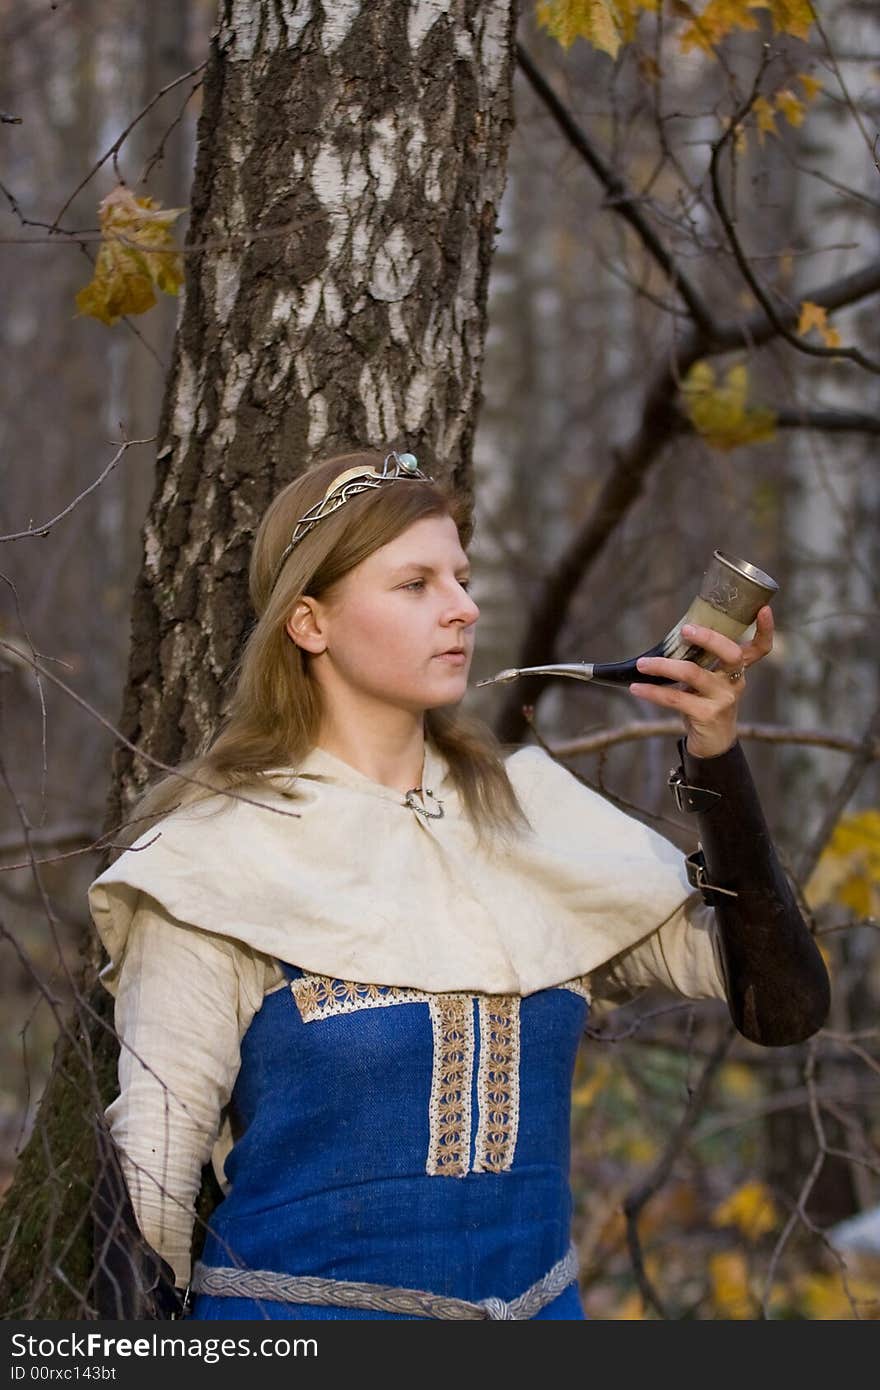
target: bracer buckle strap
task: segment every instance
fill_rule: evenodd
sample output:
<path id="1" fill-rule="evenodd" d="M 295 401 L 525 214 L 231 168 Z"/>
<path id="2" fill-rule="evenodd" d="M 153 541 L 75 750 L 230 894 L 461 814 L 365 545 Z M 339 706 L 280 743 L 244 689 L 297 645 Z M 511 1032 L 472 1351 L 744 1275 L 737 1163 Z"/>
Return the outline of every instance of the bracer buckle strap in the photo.
<path id="1" fill-rule="evenodd" d="M 722 798 L 721 793 L 687 783 L 683 767 L 680 765 L 670 771 L 667 782 L 679 811 L 691 813 L 708 811 Z"/>
<path id="2" fill-rule="evenodd" d="M 718 900 L 716 894 L 720 893 L 734 898 L 739 896 L 738 892 L 710 883 L 707 878 L 707 866 L 703 849 L 699 844 L 697 850 L 688 855 L 685 860 L 687 876 L 692 886 L 702 892 L 704 902 L 711 906 L 715 906 Z"/>

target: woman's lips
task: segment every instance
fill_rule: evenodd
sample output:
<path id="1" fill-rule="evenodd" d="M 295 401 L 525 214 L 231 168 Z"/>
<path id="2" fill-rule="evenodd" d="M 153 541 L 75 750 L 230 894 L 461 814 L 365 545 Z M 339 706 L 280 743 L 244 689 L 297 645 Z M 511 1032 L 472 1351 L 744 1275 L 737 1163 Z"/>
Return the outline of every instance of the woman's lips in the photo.
<path id="1" fill-rule="evenodd" d="M 436 659 L 439 659 L 454 665 L 463 665 L 466 659 L 466 653 L 462 651 L 449 651 L 438 655 Z"/>

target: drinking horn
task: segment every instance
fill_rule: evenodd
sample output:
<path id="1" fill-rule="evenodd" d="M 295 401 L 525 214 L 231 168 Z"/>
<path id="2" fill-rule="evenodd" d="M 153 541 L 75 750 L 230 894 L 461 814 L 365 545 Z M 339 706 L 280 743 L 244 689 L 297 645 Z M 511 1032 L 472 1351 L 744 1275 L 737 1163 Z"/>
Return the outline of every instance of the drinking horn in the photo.
<path id="1" fill-rule="evenodd" d="M 717 664 L 717 656 L 700 646 L 689 644 L 681 635 L 682 626 L 689 623 L 710 628 L 736 640 L 753 623 L 760 608 L 772 598 L 778 589 L 778 584 L 768 575 L 750 563 L 716 549 L 711 563 L 704 573 L 698 593 L 682 617 L 656 645 L 627 660 L 610 663 L 575 662 L 506 669 L 489 678 L 476 682 L 477 686 L 510 682 L 523 676 L 561 676 L 608 686 L 625 687 L 634 681 L 660 685 L 677 684 L 676 679 L 637 670 L 636 662 L 643 656 L 688 660 L 709 670 Z"/>

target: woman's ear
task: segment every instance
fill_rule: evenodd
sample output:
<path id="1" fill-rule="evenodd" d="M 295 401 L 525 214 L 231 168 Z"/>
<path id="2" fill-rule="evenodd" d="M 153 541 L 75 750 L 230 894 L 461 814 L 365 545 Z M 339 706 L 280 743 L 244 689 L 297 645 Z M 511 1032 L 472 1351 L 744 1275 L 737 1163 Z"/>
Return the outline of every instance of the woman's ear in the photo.
<path id="1" fill-rule="evenodd" d="M 286 630 L 296 644 L 313 655 L 323 653 L 327 647 L 324 618 L 321 608 L 316 600 L 308 596 L 303 596 L 299 600 L 286 624 Z"/>

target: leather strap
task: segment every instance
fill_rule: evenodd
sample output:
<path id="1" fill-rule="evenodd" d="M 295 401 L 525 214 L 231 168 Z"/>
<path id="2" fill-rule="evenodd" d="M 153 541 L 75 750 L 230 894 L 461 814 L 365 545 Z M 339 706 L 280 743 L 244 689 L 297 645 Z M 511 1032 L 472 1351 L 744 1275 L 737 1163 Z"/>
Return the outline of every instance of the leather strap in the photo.
<path id="1" fill-rule="evenodd" d="M 721 793 L 712 789 L 695 786 L 687 781 L 683 765 L 684 757 L 683 746 L 685 741 L 680 739 L 678 743 L 680 759 L 678 767 L 671 769 L 667 781 L 679 812 L 695 813 L 710 810 L 721 798 Z"/>
<path id="2" fill-rule="evenodd" d="M 719 885 L 710 883 L 708 877 L 708 868 L 702 846 L 698 844 L 697 850 L 688 855 L 685 860 L 687 877 L 692 886 L 700 890 L 705 903 L 711 906 L 717 906 L 720 893 L 730 897 L 737 897 L 738 893 L 734 890 L 724 888 Z"/>

